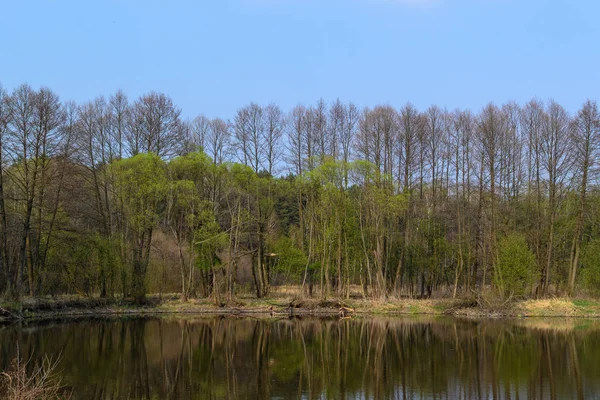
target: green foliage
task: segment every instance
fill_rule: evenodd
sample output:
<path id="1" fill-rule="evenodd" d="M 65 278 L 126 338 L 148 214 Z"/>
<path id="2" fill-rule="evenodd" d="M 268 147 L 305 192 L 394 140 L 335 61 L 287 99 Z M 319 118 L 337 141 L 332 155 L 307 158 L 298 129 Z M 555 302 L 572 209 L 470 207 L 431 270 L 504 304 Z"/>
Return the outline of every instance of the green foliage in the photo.
<path id="1" fill-rule="evenodd" d="M 225 166 L 230 174 L 234 183 L 239 186 L 243 188 L 247 188 L 253 183 L 255 179 L 258 179 L 251 167 L 242 164 L 236 163 L 229 163 L 225 165 Z"/>
<path id="2" fill-rule="evenodd" d="M 152 153 L 147 153 L 114 162 L 111 166 L 115 179 L 116 192 L 123 205 L 124 215 L 131 233 L 128 238 L 131 250 L 132 284 L 132 293 L 137 302 L 141 303 L 145 301 L 146 272 L 150 259 L 153 231 L 158 225 L 166 207 L 166 201 L 170 186 L 167 178 L 165 162 L 157 155 Z"/>
<path id="3" fill-rule="evenodd" d="M 329 160 L 307 173 L 307 178 L 320 186 L 327 188 L 341 188 L 343 184 L 344 174 L 348 167 L 347 164 L 342 161 Z"/>
<path id="4" fill-rule="evenodd" d="M 300 249 L 295 246 L 290 238 L 285 236 L 282 236 L 274 243 L 273 248 L 276 255 L 275 271 L 285 273 L 298 278 L 304 272 L 308 259 L 305 253 Z"/>
<path id="5" fill-rule="evenodd" d="M 127 218 L 133 229 L 140 231 L 150 229 L 158 223 L 168 191 L 168 182 L 166 174 L 166 163 L 159 157 L 151 152 L 146 154 L 139 154 L 130 158 L 120 160 L 112 164 L 112 169 L 115 175 L 117 192 L 123 201 Z"/>
<path id="6" fill-rule="evenodd" d="M 503 295 L 524 295 L 531 284 L 537 279 L 536 272 L 536 263 L 535 256 L 528 246 L 525 237 L 520 234 L 513 233 L 501 238 L 498 242 L 498 260 L 494 277 L 494 282 L 496 286 Z"/>
<path id="7" fill-rule="evenodd" d="M 378 174 L 379 174 L 378 169 L 374 164 L 368 161 L 364 160 L 356 160 L 349 165 L 349 173 L 353 182 L 356 184 L 365 184 L 373 182 Z"/>
<path id="8" fill-rule="evenodd" d="M 600 239 L 595 239 L 583 247 L 582 256 L 581 281 L 586 290 L 595 295 L 600 297 Z"/>
<path id="9" fill-rule="evenodd" d="M 210 172 L 214 172 L 216 168 L 209 157 L 204 152 L 194 152 L 186 154 L 185 156 L 176 157 L 169 162 L 169 168 L 173 176 L 172 178 L 176 180 L 187 179 L 197 182 L 201 182 Z"/>
<path id="10" fill-rule="evenodd" d="M 211 210 L 205 209 L 199 215 L 200 224 L 194 235 L 196 249 L 198 256 L 196 260 L 197 266 L 202 269 L 208 269 L 221 264 L 220 259 L 215 254 L 227 244 L 227 236 L 221 229 L 219 225 L 215 220 L 214 215 Z"/>

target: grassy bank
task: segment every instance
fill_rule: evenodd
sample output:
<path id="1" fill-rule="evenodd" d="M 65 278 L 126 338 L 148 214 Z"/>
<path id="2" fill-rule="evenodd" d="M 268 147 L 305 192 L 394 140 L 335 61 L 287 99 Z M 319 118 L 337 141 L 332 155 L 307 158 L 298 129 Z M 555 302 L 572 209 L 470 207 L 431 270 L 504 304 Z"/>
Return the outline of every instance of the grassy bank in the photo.
<path id="1" fill-rule="evenodd" d="M 0 319 L 6 321 L 18 319 L 40 319 L 85 316 L 118 315 L 138 315 L 176 313 L 185 314 L 223 314 L 242 315 L 263 314 L 275 316 L 309 315 L 322 316 L 387 315 L 450 315 L 466 317 L 498 318 L 503 317 L 600 317 L 600 300 L 594 299 L 564 298 L 502 302 L 484 301 L 472 299 L 391 299 L 384 301 L 354 298 L 346 300 L 297 299 L 293 294 L 283 292 L 266 299 L 256 299 L 250 295 L 238 297 L 235 301 L 223 301 L 217 304 L 211 299 L 192 299 L 183 303 L 176 294 L 168 295 L 150 295 L 146 305 L 139 306 L 122 299 L 87 298 L 76 296 L 65 296 L 50 298 L 25 298 L 21 305 L 6 303 L 0 304 Z"/>

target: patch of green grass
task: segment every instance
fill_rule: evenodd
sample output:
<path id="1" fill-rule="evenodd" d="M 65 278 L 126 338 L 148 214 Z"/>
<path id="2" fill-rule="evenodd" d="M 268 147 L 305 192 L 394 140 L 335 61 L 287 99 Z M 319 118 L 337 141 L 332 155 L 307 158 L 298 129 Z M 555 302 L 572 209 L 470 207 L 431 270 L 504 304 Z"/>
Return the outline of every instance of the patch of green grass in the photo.
<path id="1" fill-rule="evenodd" d="M 408 310 L 410 314 L 417 314 L 421 313 L 420 307 L 418 307 L 414 305 L 409 305 Z"/>
<path id="2" fill-rule="evenodd" d="M 437 304 L 433 306 L 433 309 L 437 312 L 441 313 L 445 312 L 447 307 L 445 305 L 441 304 Z"/>
<path id="3" fill-rule="evenodd" d="M 15 310 L 19 310 L 20 308 L 20 304 L 17 302 L 9 301 L 5 301 L 1 303 L 0 302 L 0 307 L 5 309 L 14 311 Z"/>
<path id="4" fill-rule="evenodd" d="M 593 300 L 587 299 L 573 299 L 572 301 L 575 306 L 579 307 L 583 307 L 598 306 L 598 302 Z"/>

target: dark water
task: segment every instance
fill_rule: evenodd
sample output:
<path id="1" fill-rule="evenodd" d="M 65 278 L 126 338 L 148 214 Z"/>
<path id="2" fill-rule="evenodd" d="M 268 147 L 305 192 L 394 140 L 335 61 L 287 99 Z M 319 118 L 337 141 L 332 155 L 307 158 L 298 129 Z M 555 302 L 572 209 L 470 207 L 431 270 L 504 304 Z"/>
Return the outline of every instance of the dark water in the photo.
<path id="1" fill-rule="evenodd" d="M 45 354 L 61 356 L 60 373 L 76 399 L 393 399 L 587 399 L 600 398 L 600 322 L 579 320 L 467 321 L 448 319 L 415 319 L 411 318 L 338 320 L 296 319 L 267 320 L 224 318 L 186 318 L 173 317 L 158 319 L 125 319 L 94 320 L 0 327 L 0 368 L 4 368 L 17 353 L 17 344 L 22 357 L 36 359 Z"/>

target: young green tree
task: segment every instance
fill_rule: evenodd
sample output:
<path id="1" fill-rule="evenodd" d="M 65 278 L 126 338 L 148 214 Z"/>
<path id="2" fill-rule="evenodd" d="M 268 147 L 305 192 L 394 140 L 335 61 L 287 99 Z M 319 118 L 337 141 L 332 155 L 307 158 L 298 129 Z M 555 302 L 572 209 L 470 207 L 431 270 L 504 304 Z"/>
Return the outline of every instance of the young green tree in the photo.
<path id="1" fill-rule="evenodd" d="M 219 172 L 222 168 L 216 165 L 206 154 L 199 152 L 194 152 L 174 159 L 169 163 L 169 177 L 170 181 L 167 214 L 167 225 L 177 245 L 181 269 L 182 299 L 186 300 L 192 292 L 194 269 L 199 263 L 196 258 L 198 252 L 203 256 L 202 252 L 208 249 L 209 241 L 215 241 L 206 235 L 213 234 L 217 236 L 220 232 L 220 228 L 215 220 L 216 205 L 212 202 L 216 198 L 214 192 L 217 186 L 214 181 L 219 176 Z M 212 287 L 213 276 L 212 264 L 208 262 L 200 271 L 205 289 Z M 205 246 L 197 246 L 197 241 L 206 241 Z M 214 255 L 204 259 L 211 261 Z"/>
<path id="2" fill-rule="evenodd" d="M 512 233 L 507 236 L 500 239 L 497 246 L 498 252 L 497 268 L 494 273 L 494 282 L 500 293 L 504 296 L 509 296 L 516 295 L 521 296 L 525 294 L 528 288 L 537 278 L 535 255 L 528 246 L 524 236 L 517 233 Z"/>
<path id="3" fill-rule="evenodd" d="M 166 172 L 166 164 L 159 156 L 153 153 L 147 153 L 114 162 L 112 166 L 116 181 L 115 186 L 117 195 L 122 202 L 127 223 L 130 259 L 132 270 L 132 294 L 136 302 L 141 303 L 145 301 L 146 291 L 145 280 L 150 257 L 153 232 L 159 222 L 166 205 L 166 199 L 168 191 L 168 182 Z"/>

